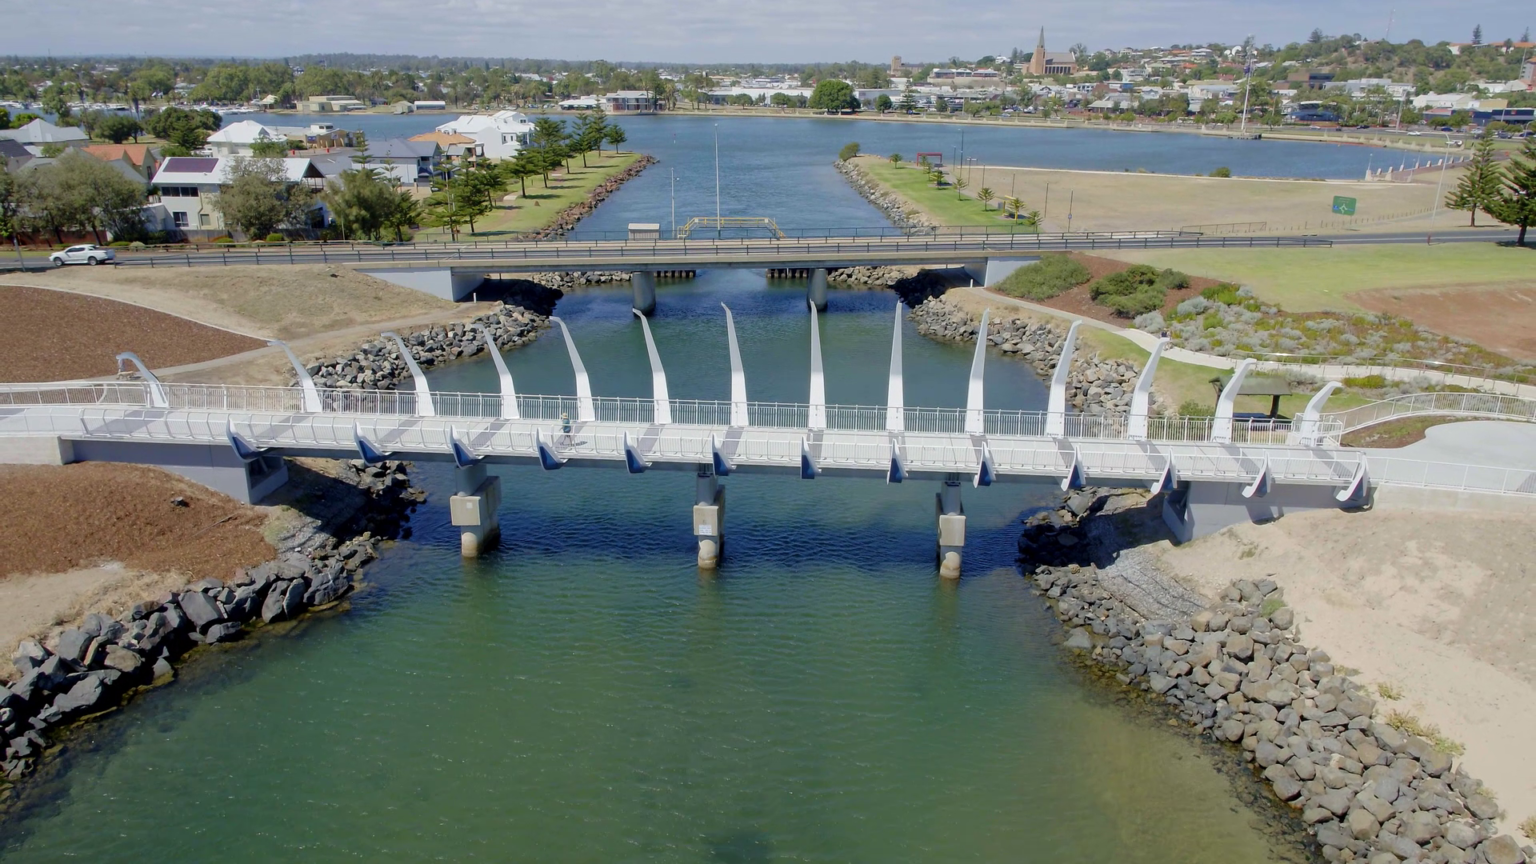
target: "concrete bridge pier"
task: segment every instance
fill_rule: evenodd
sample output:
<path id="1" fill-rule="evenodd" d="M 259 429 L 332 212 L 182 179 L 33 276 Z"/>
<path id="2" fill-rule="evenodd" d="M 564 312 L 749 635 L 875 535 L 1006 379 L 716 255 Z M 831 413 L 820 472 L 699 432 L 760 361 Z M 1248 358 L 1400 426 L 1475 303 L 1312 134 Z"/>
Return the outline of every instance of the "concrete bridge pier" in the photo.
<path id="1" fill-rule="evenodd" d="M 716 570 L 723 549 L 723 533 L 725 510 L 725 488 L 719 484 L 719 479 L 713 470 L 713 466 L 700 466 L 696 481 L 696 499 L 693 508 L 693 526 L 698 545 L 697 566 L 703 570 Z"/>
<path id="2" fill-rule="evenodd" d="M 947 579 L 956 579 L 960 578 L 965 537 L 965 519 L 961 495 L 961 487 L 959 479 L 947 479 L 940 492 L 936 494 L 937 554 L 940 577 Z"/>
<path id="3" fill-rule="evenodd" d="M 633 292 L 632 308 L 643 315 L 649 316 L 654 313 L 656 306 L 656 275 L 651 272 L 636 271 L 631 274 L 631 281 Z"/>
<path id="4" fill-rule="evenodd" d="M 827 308 L 828 272 L 827 268 L 817 268 L 811 271 L 807 289 L 807 300 L 814 305 L 817 311 L 824 312 Z"/>
<path id="5" fill-rule="evenodd" d="M 466 558 L 475 558 L 496 544 L 500 532 L 497 512 L 501 501 L 501 486 L 499 476 L 488 476 L 484 463 L 455 468 L 455 493 L 450 500 L 451 524 L 461 530 L 461 555 Z"/>

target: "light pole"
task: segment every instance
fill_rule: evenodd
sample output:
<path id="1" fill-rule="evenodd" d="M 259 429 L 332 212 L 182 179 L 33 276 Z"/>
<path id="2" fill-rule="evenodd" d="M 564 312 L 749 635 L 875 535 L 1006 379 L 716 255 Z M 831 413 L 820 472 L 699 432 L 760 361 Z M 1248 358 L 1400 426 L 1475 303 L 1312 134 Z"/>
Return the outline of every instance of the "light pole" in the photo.
<path id="1" fill-rule="evenodd" d="M 671 168 L 671 173 L 671 229 L 672 239 L 677 239 L 676 230 L 675 201 L 675 168 Z"/>
<path id="2" fill-rule="evenodd" d="M 1430 227 L 1431 233 L 1435 226 L 1444 185 L 1445 175 L 1449 160 L 1450 137 L 1451 133 L 1441 132 L 1446 141 L 1446 152 L 1442 159 L 1442 169 L 1440 173 L 1435 200 L 1432 210 L 1432 215 Z"/>
<path id="3" fill-rule="evenodd" d="M 714 128 L 715 172 L 717 215 L 716 225 L 717 227 L 717 240 L 721 239 L 721 210 L 719 156 L 718 133 L 718 123 L 715 123 Z"/>

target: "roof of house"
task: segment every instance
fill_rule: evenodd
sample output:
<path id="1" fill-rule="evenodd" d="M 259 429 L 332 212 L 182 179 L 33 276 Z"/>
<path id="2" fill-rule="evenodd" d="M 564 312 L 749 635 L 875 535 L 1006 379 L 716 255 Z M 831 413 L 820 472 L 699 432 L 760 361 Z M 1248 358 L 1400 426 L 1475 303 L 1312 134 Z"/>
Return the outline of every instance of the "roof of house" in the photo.
<path id="1" fill-rule="evenodd" d="M 125 159 L 131 164 L 142 167 L 153 161 L 154 155 L 149 145 L 137 144 L 104 144 L 102 145 L 91 145 L 79 148 L 84 152 L 104 161 L 110 161 Z"/>
<path id="2" fill-rule="evenodd" d="M 451 146 L 469 146 L 477 143 L 474 139 L 459 133 L 435 131 L 413 136 L 407 140 L 415 142 L 432 142 L 445 149 Z"/>
<path id="3" fill-rule="evenodd" d="M 155 185 L 221 185 L 228 182 L 232 167 L 241 157 L 212 158 L 208 157 L 172 157 L 165 160 L 156 173 L 153 181 Z M 283 165 L 285 177 L 289 182 L 297 182 L 308 177 L 323 176 L 309 158 L 291 157 L 279 160 Z"/>
<path id="4" fill-rule="evenodd" d="M 436 131 L 465 134 L 470 132 L 487 130 L 508 131 L 513 129 L 523 131 L 532 125 L 528 118 L 519 112 L 510 110 L 504 110 L 491 114 L 461 115 L 453 120 L 436 127 Z"/>
<path id="5" fill-rule="evenodd" d="M 88 141 L 89 137 L 82 129 L 71 127 L 60 127 L 38 118 L 16 129 L 0 130 L 0 138 L 6 138 L 29 144 L 62 143 L 74 141 Z"/>
<path id="6" fill-rule="evenodd" d="M 429 158 L 437 153 L 439 146 L 435 140 L 420 140 L 416 139 L 394 138 L 368 141 L 364 155 L 371 159 L 412 159 Z"/>
<path id="7" fill-rule="evenodd" d="M 258 122 L 250 120 L 242 120 L 224 127 L 209 135 L 207 140 L 212 143 L 223 143 L 241 145 L 247 145 L 264 141 L 286 141 L 287 136 Z"/>
<path id="8" fill-rule="evenodd" d="M 13 159 L 28 158 L 32 155 L 21 143 L 11 139 L 0 138 L 0 158 L 7 159 Z"/>

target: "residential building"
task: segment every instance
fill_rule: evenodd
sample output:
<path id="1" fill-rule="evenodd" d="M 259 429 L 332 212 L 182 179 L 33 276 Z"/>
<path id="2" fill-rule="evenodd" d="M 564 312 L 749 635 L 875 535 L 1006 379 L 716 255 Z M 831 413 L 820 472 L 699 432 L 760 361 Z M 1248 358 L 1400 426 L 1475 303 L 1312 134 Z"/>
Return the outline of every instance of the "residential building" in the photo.
<path id="1" fill-rule="evenodd" d="M 454 133 L 431 132 L 413 136 L 407 140 L 414 142 L 432 142 L 437 146 L 443 158 L 458 160 L 467 158 L 473 159 L 485 156 L 482 147 L 475 139 Z"/>
<path id="2" fill-rule="evenodd" d="M 1415 86 L 1411 83 L 1399 83 L 1383 78 L 1365 78 L 1340 82 L 1335 80 L 1324 85 L 1324 89 L 1331 90 L 1343 90 L 1352 98 L 1360 98 L 1368 94 L 1374 89 L 1379 88 L 1394 99 L 1400 99 L 1413 93 Z"/>
<path id="3" fill-rule="evenodd" d="M 653 92 L 642 90 L 624 90 L 606 94 L 601 98 L 608 113 L 653 113 L 656 109 L 656 100 Z"/>
<path id="4" fill-rule="evenodd" d="M 1028 71 L 1032 76 L 1070 76 L 1077 73 L 1077 57 L 1069 52 L 1050 52 L 1046 51 L 1044 30 L 1042 26 L 1036 48 L 1031 58 Z"/>
<path id="5" fill-rule="evenodd" d="M 33 159 L 37 158 L 19 142 L 10 139 L 0 138 L 0 167 L 7 171 L 14 171 Z"/>
<path id="6" fill-rule="evenodd" d="M 126 168 L 125 175 L 146 183 L 153 177 L 160 163 L 160 154 L 148 145 L 136 144 L 103 144 L 81 147 L 81 151 L 103 161 Z"/>
<path id="7" fill-rule="evenodd" d="M 165 159 L 154 176 L 153 183 L 159 190 L 162 204 L 169 213 L 174 227 L 189 234 L 210 235 L 227 231 L 221 214 L 212 203 L 223 186 L 229 182 L 232 167 L 239 157 L 171 157 Z M 317 191 L 324 187 L 325 176 L 310 158 L 292 157 L 281 160 L 287 181 L 295 184 L 302 183 Z M 312 211 L 311 224 L 325 224 L 326 216 L 323 204 L 316 204 Z"/>
<path id="8" fill-rule="evenodd" d="M 461 135 L 475 140 L 478 154 L 490 159 L 507 159 L 515 157 L 522 147 L 531 143 L 533 124 L 523 113 L 511 110 L 504 110 L 489 114 L 462 115 L 437 127 L 437 132 Z"/>
<path id="9" fill-rule="evenodd" d="M 442 152 L 438 144 L 431 140 L 421 141 L 397 138 L 368 141 L 363 154 L 365 166 L 383 169 L 388 165 L 392 174 L 405 177 L 408 184 L 417 182 L 417 178 L 429 178 L 435 172 L 442 157 Z"/>
<path id="10" fill-rule="evenodd" d="M 578 111 L 591 110 L 595 110 L 603 107 L 603 103 L 598 97 L 589 95 L 563 100 L 558 103 L 560 110 L 573 110 Z"/>
<path id="11" fill-rule="evenodd" d="M 18 128 L 5 130 L 0 130 L 0 139 L 7 139 L 17 141 L 34 156 L 42 156 L 44 148 L 50 145 L 59 145 L 65 147 L 75 147 L 82 146 L 89 142 L 89 137 L 83 130 L 73 127 L 60 127 L 38 118 Z"/>
<path id="12" fill-rule="evenodd" d="M 251 155 L 253 146 L 258 143 L 279 143 L 287 145 L 290 137 L 284 132 L 252 120 L 243 120 L 228 125 L 209 135 L 207 139 L 207 146 L 211 154 L 218 157 L 245 155 Z"/>
<path id="13" fill-rule="evenodd" d="M 1521 79 L 1531 84 L 1536 84 L 1536 59 L 1526 61 L 1523 65 L 1523 71 Z"/>

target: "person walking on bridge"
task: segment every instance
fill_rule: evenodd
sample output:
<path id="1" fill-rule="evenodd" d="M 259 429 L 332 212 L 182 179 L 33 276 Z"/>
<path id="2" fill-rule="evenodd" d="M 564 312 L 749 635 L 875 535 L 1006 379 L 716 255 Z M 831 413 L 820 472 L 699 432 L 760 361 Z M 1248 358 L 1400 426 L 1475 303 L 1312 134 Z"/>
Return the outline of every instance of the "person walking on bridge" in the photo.
<path id="1" fill-rule="evenodd" d="M 565 445 L 569 446 L 574 444 L 573 431 L 573 426 L 568 412 L 562 412 L 561 417 L 561 440 Z"/>

